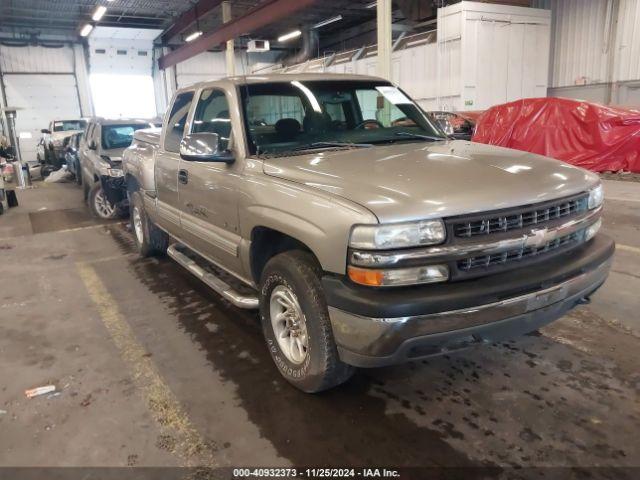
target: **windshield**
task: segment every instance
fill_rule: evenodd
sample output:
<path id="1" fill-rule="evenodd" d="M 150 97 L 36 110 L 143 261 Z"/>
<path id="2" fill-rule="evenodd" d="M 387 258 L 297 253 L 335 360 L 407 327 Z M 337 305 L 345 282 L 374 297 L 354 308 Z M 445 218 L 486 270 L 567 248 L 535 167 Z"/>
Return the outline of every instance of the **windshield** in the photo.
<path id="1" fill-rule="evenodd" d="M 444 134 L 422 110 L 399 89 L 382 81 L 296 81 L 253 84 L 241 87 L 247 134 L 252 154 L 269 155 L 281 155 L 293 151 L 318 148 L 360 147 L 393 142 L 445 140 Z"/>
<path id="2" fill-rule="evenodd" d="M 54 122 L 54 132 L 75 131 L 84 130 L 86 126 L 86 120 L 74 120 L 72 121 L 60 121 Z"/>
<path id="3" fill-rule="evenodd" d="M 125 124 L 121 125 L 102 125 L 102 148 L 106 150 L 126 148 L 130 146 L 133 140 L 134 132 L 141 129 L 149 128 L 153 125 L 147 124 Z"/>

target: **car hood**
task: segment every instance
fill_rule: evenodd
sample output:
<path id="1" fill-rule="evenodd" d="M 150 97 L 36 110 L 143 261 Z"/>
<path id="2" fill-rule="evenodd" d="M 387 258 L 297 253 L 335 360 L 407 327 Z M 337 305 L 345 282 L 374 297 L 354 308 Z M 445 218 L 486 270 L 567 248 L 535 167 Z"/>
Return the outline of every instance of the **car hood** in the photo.
<path id="1" fill-rule="evenodd" d="M 58 140 L 63 140 L 68 137 L 70 137 L 75 134 L 80 133 L 83 131 L 81 130 L 75 131 L 67 130 L 69 131 L 52 132 L 50 135 L 51 141 Z"/>
<path id="2" fill-rule="evenodd" d="M 378 147 L 315 153 L 296 156 L 264 159 L 265 174 L 323 190 L 357 203 L 371 210 L 384 223 L 453 216 L 512 207 L 552 200 L 584 191 L 598 183 L 597 175 L 562 162 L 530 153 L 464 141 L 445 141 L 434 143 L 407 143 Z"/>

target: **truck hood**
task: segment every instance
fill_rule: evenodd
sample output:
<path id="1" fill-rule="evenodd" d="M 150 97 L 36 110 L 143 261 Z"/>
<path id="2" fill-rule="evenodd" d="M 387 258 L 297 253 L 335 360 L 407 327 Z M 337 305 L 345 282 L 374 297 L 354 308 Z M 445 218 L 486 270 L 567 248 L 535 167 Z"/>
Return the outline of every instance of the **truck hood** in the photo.
<path id="1" fill-rule="evenodd" d="M 265 159 L 263 166 L 265 174 L 326 191 L 364 206 L 375 214 L 381 223 L 395 222 L 452 216 L 519 206 L 555 199 L 585 191 L 599 182 L 598 176 L 587 171 L 553 159 L 525 152 L 464 141 L 444 141 L 435 143 L 407 143 L 378 147 L 317 153 L 297 156 Z"/>
<path id="2" fill-rule="evenodd" d="M 83 131 L 81 130 L 68 130 L 66 131 L 52 132 L 50 135 L 50 139 L 52 142 L 58 140 L 63 140 L 68 137 L 70 137 L 75 134 L 80 133 Z"/>

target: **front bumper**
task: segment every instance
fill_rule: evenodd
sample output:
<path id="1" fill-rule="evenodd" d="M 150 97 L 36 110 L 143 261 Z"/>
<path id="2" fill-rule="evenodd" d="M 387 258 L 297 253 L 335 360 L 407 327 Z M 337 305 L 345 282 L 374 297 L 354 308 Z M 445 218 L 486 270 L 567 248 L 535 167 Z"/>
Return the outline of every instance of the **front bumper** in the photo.
<path id="1" fill-rule="evenodd" d="M 611 239 L 601 234 L 580 248 L 534 267 L 456 284 L 433 285 L 405 290 L 373 291 L 347 285 L 345 281 L 326 276 L 323 281 L 328 300 L 330 317 L 340 357 L 344 362 L 359 367 L 374 367 L 399 363 L 462 349 L 479 344 L 496 342 L 533 331 L 559 318 L 594 293 L 605 281 L 609 272 L 615 247 Z"/>

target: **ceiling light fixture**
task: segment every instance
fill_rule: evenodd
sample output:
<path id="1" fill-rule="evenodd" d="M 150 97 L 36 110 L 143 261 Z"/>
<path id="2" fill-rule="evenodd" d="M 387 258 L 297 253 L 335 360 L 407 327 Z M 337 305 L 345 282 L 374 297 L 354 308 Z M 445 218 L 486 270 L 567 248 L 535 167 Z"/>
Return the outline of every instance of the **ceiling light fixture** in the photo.
<path id="1" fill-rule="evenodd" d="M 339 21 L 343 19 L 342 15 L 338 15 L 325 20 L 324 20 L 318 23 L 313 26 L 314 30 L 322 27 Z"/>
<path id="2" fill-rule="evenodd" d="M 204 33 L 201 31 L 197 31 L 192 33 L 188 36 L 185 39 L 186 42 L 190 42 L 201 36 Z"/>
<path id="3" fill-rule="evenodd" d="M 92 18 L 95 22 L 100 21 L 106 12 L 107 11 L 107 7 L 101 5 L 96 8 L 92 16 Z"/>
<path id="4" fill-rule="evenodd" d="M 278 42 L 285 42 L 292 39 L 299 37 L 303 33 L 299 30 L 295 30 L 295 31 L 290 32 L 279 37 L 277 38 Z"/>
<path id="5" fill-rule="evenodd" d="M 365 8 L 370 9 L 375 8 L 377 7 L 377 3 L 379 2 L 375 1 L 365 6 Z"/>
<path id="6" fill-rule="evenodd" d="M 93 25 L 88 23 L 84 25 L 80 32 L 80 36 L 85 37 L 86 37 L 90 34 L 94 27 L 93 26 Z"/>

